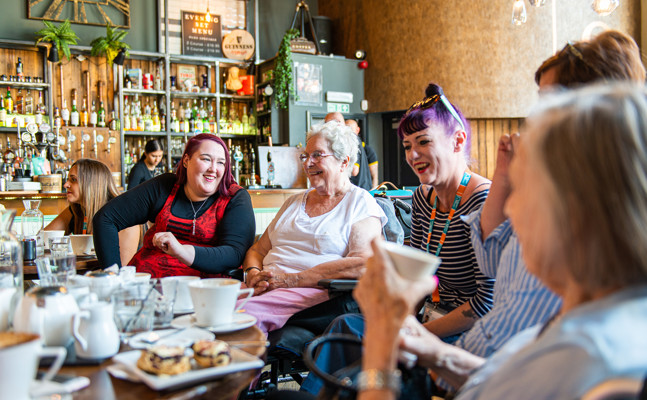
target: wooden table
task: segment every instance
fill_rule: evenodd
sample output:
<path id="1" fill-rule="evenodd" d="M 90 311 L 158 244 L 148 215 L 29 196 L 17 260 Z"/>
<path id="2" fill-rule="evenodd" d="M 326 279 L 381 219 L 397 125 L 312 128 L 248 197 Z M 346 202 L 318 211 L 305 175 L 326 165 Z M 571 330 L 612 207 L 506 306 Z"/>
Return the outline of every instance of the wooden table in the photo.
<path id="1" fill-rule="evenodd" d="M 240 392 L 249 386 L 255 376 L 260 373 L 260 368 L 239 372 L 211 381 L 199 383 L 187 388 L 173 391 L 157 392 L 149 388 L 143 383 L 135 383 L 115 378 L 107 372 L 106 367 L 112 364 L 111 359 L 98 366 L 87 366 L 63 367 L 58 373 L 89 377 L 91 382 L 88 387 L 72 394 L 74 400 L 94 400 L 98 399 L 107 400 L 134 400 L 171 399 L 201 385 L 206 385 L 207 392 L 199 396 L 190 398 L 231 399 L 236 399 Z M 254 326 L 240 331 L 227 334 L 218 334 L 217 338 L 224 341 L 258 340 L 265 341 L 266 337 L 258 327 Z M 258 357 L 263 357 L 265 353 L 265 346 L 249 346 L 241 349 Z"/>

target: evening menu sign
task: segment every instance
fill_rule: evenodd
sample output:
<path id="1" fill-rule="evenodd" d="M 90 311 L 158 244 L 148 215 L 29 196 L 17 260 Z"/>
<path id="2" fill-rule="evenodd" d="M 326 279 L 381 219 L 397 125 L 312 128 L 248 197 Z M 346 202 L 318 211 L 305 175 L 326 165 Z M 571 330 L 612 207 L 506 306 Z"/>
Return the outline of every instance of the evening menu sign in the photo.
<path id="1" fill-rule="evenodd" d="M 187 55 L 222 57 L 221 39 L 221 21 L 219 15 L 211 15 L 211 21 L 209 22 L 205 19 L 206 14 L 197 12 L 181 11 L 182 21 L 182 54 Z"/>

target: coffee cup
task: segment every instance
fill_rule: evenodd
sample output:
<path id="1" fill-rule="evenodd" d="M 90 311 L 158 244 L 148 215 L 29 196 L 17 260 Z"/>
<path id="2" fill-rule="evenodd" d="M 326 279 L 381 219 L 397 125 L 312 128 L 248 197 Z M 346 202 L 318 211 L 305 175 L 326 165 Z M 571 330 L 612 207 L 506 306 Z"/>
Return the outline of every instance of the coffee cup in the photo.
<path id="1" fill-rule="evenodd" d="M 233 321 L 233 313 L 241 309 L 247 301 L 253 294 L 253 288 L 240 289 L 241 282 L 235 279 L 221 278 L 210 278 L 191 282 L 188 284 L 194 308 L 196 325 L 203 327 L 210 327 L 229 324 Z M 242 294 L 247 296 L 236 306 L 237 299 Z"/>
<path id="2" fill-rule="evenodd" d="M 175 314 L 176 313 L 189 312 L 193 309 L 193 304 L 190 292 L 188 287 L 189 283 L 201 279 L 196 276 L 171 276 L 169 277 L 165 277 L 161 279 L 163 286 L 166 282 L 177 281 L 177 291 L 173 310 Z"/>
<path id="3" fill-rule="evenodd" d="M 39 359 L 45 357 L 56 357 L 43 379 L 44 381 L 51 380 L 58 371 L 63 363 L 66 355 L 66 349 L 62 347 L 42 347 L 39 336 L 35 334 L 16 332 L 0 332 L 0 379 L 0 397 L 4 399 L 21 400 L 31 400 L 30 387 L 35 378 Z"/>
<path id="4" fill-rule="evenodd" d="M 394 243 L 382 241 L 379 245 L 386 251 L 400 276 L 410 280 L 416 280 L 433 275 L 437 269 L 441 262 L 440 258 L 434 255 L 406 246 L 398 245 Z"/>
<path id="5" fill-rule="evenodd" d="M 64 236 L 65 232 L 64 230 L 43 230 L 42 232 L 45 249 L 50 249 L 50 245 L 51 239 L 55 238 L 62 237 Z"/>

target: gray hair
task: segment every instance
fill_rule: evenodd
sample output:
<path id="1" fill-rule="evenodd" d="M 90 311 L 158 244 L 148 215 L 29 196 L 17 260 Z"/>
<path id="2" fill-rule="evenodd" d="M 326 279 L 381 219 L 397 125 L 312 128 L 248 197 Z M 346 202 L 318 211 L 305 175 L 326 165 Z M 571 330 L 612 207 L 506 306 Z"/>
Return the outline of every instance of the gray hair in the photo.
<path id="1" fill-rule="evenodd" d="M 314 125 L 306 134 L 306 142 L 315 136 L 320 135 L 324 137 L 328 143 L 331 150 L 335 158 L 340 161 L 344 161 L 348 157 L 350 158 L 349 165 L 346 171 L 350 177 L 352 170 L 352 166 L 357 162 L 359 150 L 359 142 L 358 138 L 349 127 L 334 120 L 326 123 Z"/>
<path id="2" fill-rule="evenodd" d="M 547 198 L 553 204 L 555 221 L 566 221 L 556 242 L 564 245 L 569 272 L 589 295 L 597 290 L 614 289 L 647 282 L 647 200 L 647 100 L 647 92 L 643 86 L 626 83 L 609 85 L 596 85 L 544 100 L 527 121 L 527 130 L 541 133 L 532 149 L 554 186 L 555 199 Z"/>

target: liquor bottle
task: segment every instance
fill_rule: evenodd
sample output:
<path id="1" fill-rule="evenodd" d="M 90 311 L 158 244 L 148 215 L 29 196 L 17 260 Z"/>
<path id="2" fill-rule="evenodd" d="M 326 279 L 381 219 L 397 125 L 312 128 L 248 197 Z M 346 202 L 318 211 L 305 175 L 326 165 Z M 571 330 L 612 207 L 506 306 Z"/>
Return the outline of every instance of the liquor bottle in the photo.
<path id="1" fill-rule="evenodd" d="M 166 115 L 167 117 L 166 110 L 166 103 L 165 99 L 162 99 L 159 109 L 160 129 L 161 132 L 165 132 L 167 131 L 166 124 Z"/>
<path id="2" fill-rule="evenodd" d="M 18 76 L 19 80 L 20 81 L 24 81 L 23 64 L 20 57 L 19 56 L 16 65 L 16 75 Z"/>
<path id="3" fill-rule="evenodd" d="M 256 117 L 254 112 L 251 112 L 249 116 L 249 134 L 252 135 L 257 135 L 257 122 Z"/>
<path id="4" fill-rule="evenodd" d="M 10 87 L 8 87 L 7 90 L 7 94 L 4 100 L 4 104 L 6 109 L 8 110 L 7 112 L 9 113 L 13 111 L 14 105 L 11 95 Z"/>
<path id="5" fill-rule="evenodd" d="M 87 110 L 87 100 L 85 96 L 84 95 L 82 109 L 80 113 L 80 122 L 82 126 L 87 127 L 88 125 L 89 120 L 89 116 Z"/>
<path id="6" fill-rule="evenodd" d="M 6 126 L 7 112 L 6 108 L 4 106 L 4 102 L 0 102 L 0 127 L 4 127 Z"/>
<path id="7" fill-rule="evenodd" d="M 63 106 L 61 110 L 61 112 L 62 126 L 66 126 L 69 125 L 70 116 L 70 112 L 68 108 L 67 109 L 67 104 L 66 99 L 63 99 Z"/>
<path id="8" fill-rule="evenodd" d="M 27 93 L 25 97 L 24 104 L 24 113 L 26 114 L 33 115 L 34 113 L 34 100 L 31 93 L 31 90 L 27 90 Z"/>
<path id="9" fill-rule="evenodd" d="M 238 107 L 231 107 L 230 110 L 231 117 L 232 121 L 233 131 L 230 133 L 237 134 L 242 134 L 242 124 L 239 117 L 238 113 L 236 109 Z"/>
<path id="10" fill-rule="evenodd" d="M 156 132 L 160 132 L 161 130 L 161 125 L 159 113 L 157 104 L 156 100 L 154 100 L 152 112 L 152 131 Z"/>
<path id="11" fill-rule="evenodd" d="M 96 104 L 94 99 L 92 102 L 92 104 L 90 116 L 90 126 L 92 127 L 96 127 L 97 125 L 98 119 L 96 108 Z"/>
<path id="12" fill-rule="evenodd" d="M 221 108 L 221 112 L 219 122 L 219 130 L 221 134 L 226 133 L 227 133 L 227 109 L 225 101 L 223 100 Z"/>
<path id="13" fill-rule="evenodd" d="M 35 123 L 39 125 L 43 122 L 44 118 L 43 118 L 46 113 L 46 108 L 43 102 L 43 97 L 42 92 L 39 91 L 38 95 L 38 97 L 39 95 L 37 107 L 36 105 Z"/>
<path id="14" fill-rule="evenodd" d="M 106 111 L 104 107 L 103 101 L 100 101 L 100 105 L 98 113 L 97 126 L 100 127 L 106 127 Z"/>
<path id="15" fill-rule="evenodd" d="M 189 115 L 188 122 L 189 132 L 196 132 L 196 120 L 194 117 L 194 116 L 193 112 L 190 112 Z"/>
<path id="16" fill-rule="evenodd" d="M 180 132 L 179 120 L 177 118 L 176 110 L 173 108 L 172 107 L 171 114 L 171 124 L 170 128 L 171 132 Z"/>
<path id="17" fill-rule="evenodd" d="M 185 115 L 184 104 L 183 102 L 180 102 L 179 109 L 179 118 L 180 120 L 184 120 Z"/>
<path id="18" fill-rule="evenodd" d="M 17 92 L 17 96 L 16 98 L 15 105 L 17 110 L 17 114 L 24 114 L 24 100 L 22 92 L 23 91 L 19 88 Z"/>
<path id="19" fill-rule="evenodd" d="M 137 131 L 138 129 L 137 107 L 137 104 L 138 96 L 136 95 L 131 105 L 131 109 L 130 118 L 131 116 L 130 129 L 133 131 Z"/>
<path id="20" fill-rule="evenodd" d="M 119 130 L 119 121 L 116 117 L 116 114 L 114 110 L 111 111 L 111 112 L 109 124 L 109 129 L 114 131 Z"/>
<path id="21" fill-rule="evenodd" d="M 249 126 L 249 118 L 247 114 L 247 108 L 245 104 L 243 107 L 243 115 L 241 120 L 242 126 L 242 133 L 248 136 L 250 127 Z"/>
<path id="22" fill-rule="evenodd" d="M 54 127 L 58 129 L 60 129 L 62 125 L 62 121 L 58 106 L 55 108 L 54 119 Z"/>
<path id="23" fill-rule="evenodd" d="M 128 131 L 131 130 L 130 109 L 130 108 L 127 97 L 126 97 L 124 101 L 124 109 L 123 107 L 124 112 L 123 119 L 124 131 Z"/>
<path id="24" fill-rule="evenodd" d="M 156 90 L 162 90 L 162 77 L 161 68 L 158 66 L 157 74 L 154 79 L 154 81 L 153 88 Z"/>
<path id="25" fill-rule="evenodd" d="M 74 90 L 72 98 L 72 107 L 70 115 L 70 124 L 75 127 L 78 127 L 80 124 L 80 116 L 76 103 L 76 94 Z"/>
<path id="26" fill-rule="evenodd" d="M 150 103 L 146 102 L 143 119 L 144 123 L 144 131 L 150 132 L 153 131 L 153 124 L 151 110 Z M 138 155 L 142 153 L 138 151 Z"/>

